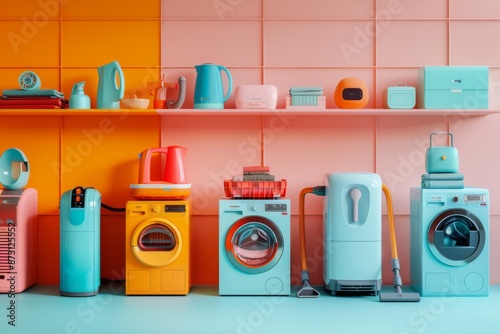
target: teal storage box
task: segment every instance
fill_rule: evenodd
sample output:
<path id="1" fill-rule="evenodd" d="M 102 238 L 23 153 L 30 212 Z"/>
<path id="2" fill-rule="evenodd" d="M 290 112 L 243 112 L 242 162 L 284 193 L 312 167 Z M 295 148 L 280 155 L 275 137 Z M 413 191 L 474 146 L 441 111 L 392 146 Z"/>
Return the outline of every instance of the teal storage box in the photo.
<path id="1" fill-rule="evenodd" d="M 460 110 L 475 109 L 488 109 L 488 104 L 489 68 L 485 66 L 425 66 L 419 69 L 418 75 L 417 98 L 417 106 L 421 109 L 456 109 Z"/>
<path id="2" fill-rule="evenodd" d="M 384 92 L 383 106 L 387 109 L 414 109 L 416 102 L 416 92 L 415 87 L 409 87 L 404 83 L 399 83 L 395 86 L 392 86 L 387 88 Z"/>

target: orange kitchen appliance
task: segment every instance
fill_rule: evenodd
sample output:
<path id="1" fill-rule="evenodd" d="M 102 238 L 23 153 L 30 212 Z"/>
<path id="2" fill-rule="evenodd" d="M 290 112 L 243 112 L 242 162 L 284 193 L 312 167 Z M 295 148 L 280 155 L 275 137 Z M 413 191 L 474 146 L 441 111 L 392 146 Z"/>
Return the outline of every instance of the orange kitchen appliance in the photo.
<path id="1" fill-rule="evenodd" d="M 140 157 L 139 173 L 138 184 L 130 184 L 130 195 L 139 200 L 181 200 L 185 199 L 190 195 L 191 189 L 191 184 L 187 182 L 186 172 L 184 166 L 184 157 L 187 152 L 187 148 L 180 146 L 170 146 L 166 147 L 151 148 L 141 152 Z M 163 175 L 161 180 L 154 180 L 152 175 L 155 165 L 152 160 L 159 157 L 164 159 L 159 161 L 162 167 L 161 174 Z"/>
<path id="2" fill-rule="evenodd" d="M 128 201 L 126 207 L 126 295 L 187 295 L 191 287 L 191 261 L 190 238 L 190 201 Z"/>
<path id="3" fill-rule="evenodd" d="M 369 99 L 369 92 L 366 83 L 362 79 L 356 78 L 345 78 L 340 80 L 336 87 L 334 95 L 334 99 L 337 106 L 342 109 L 360 109 L 364 108 L 367 104 Z"/>

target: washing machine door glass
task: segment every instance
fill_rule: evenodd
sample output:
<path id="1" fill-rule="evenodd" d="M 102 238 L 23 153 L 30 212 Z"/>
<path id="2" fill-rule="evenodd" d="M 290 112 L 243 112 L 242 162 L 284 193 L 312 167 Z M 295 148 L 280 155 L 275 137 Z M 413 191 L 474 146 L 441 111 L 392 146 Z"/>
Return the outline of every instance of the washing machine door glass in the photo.
<path id="1" fill-rule="evenodd" d="M 149 226 L 142 231 L 139 236 L 138 244 L 140 249 L 144 251 L 170 251 L 174 249 L 176 244 L 176 240 L 174 234 L 167 226 L 159 224 L 155 224 Z"/>
<path id="2" fill-rule="evenodd" d="M 468 211 L 463 209 L 453 209 L 444 211 L 436 216 L 430 225 L 428 232 L 428 241 L 429 247 L 434 256 L 442 262 L 451 266 L 460 266 L 471 262 L 477 258 L 481 253 L 485 245 L 486 237 L 484 227 L 480 220 L 475 215 Z"/>
<path id="3" fill-rule="evenodd" d="M 181 235 L 177 227 L 171 221 L 164 219 L 147 219 L 137 226 L 132 234 L 131 243 L 131 249 L 134 256 L 141 264 L 150 267 L 163 267 L 170 264 L 177 259 L 183 246 Z"/>
<path id="4" fill-rule="evenodd" d="M 226 252 L 229 259 L 235 267 L 245 272 L 255 274 L 264 272 L 272 268 L 279 260 L 283 251 L 283 240 L 282 235 L 278 227 L 271 221 L 263 217 L 249 216 L 238 220 L 229 230 L 226 237 Z"/>

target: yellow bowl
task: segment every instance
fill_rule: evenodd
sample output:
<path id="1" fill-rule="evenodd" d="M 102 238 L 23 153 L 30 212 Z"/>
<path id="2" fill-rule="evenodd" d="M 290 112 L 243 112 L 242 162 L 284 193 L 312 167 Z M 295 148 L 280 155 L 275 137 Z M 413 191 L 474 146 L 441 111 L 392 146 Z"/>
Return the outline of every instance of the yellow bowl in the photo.
<path id="1" fill-rule="evenodd" d="M 122 104 L 124 108 L 129 109 L 147 109 L 149 105 L 150 101 L 149 99 L 137 98 L 132 98 L 128 99 L 122 99 Z"/>

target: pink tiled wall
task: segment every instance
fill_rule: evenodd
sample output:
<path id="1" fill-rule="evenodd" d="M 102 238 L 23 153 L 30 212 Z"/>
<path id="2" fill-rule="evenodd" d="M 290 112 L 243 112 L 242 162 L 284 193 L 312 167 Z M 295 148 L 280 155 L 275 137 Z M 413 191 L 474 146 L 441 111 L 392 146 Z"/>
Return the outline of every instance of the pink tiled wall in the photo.
<path id="1" fill-rule="evenodd" d="M 162 68 L 172 82 L 180 75 L 187 76 L 188 94 L 184 108 L 192 108 L 196 73 L 193 65 L 209 62 L 224 65 L 231 71 L 235 86 L 242 84 L 272 84 L 277 86 L 279 94 L 278 108 L 283 108 L 289 87 L 296 85 L 322 86 L 327 99 L 327 108 L 335 108 L 333 93 L 339 80 L 348 76 L 360 77 L 367 82 L 371 97 L 367 108 L 382 108 L 383 89 L 402 81 L 412 86 L 416 85 L 418 68 L 424 65 L 484 65 L 490 67 L 490 108 L 499 109 L 500 48 L 500 3 L 496 0 L 377 0 L 335 1 L 265 0 L 254 1 L 198 0 L 170 1 L 164 0 L 162 6 Z M 404 279 L 408 281 L 409 253 L 409 188 L 419 185 L 431 132 L 438 130 L 453 132 L 460 157 L 460 170 L 464 173 L 466 186 L 488 187 L 491 195 L 491 283 L 500 283 L 500 266 L 495 259 L 499 244 L 500 185 L 497 181 L 500 162 L 494 148 L 500 123 L 500 115 L 469 117 L 463 114 L 428 116 L 293 116 L 280 113 L 273 116 L 163 116 L 162 121 L 162 141 L 163 145 L 180 144 L 189 148 L 186 164 L 193 184 L 194 232 L 196 242 L 203 242 L 205 246 L 195 249 L 195 264 L 208 270 L 195 276 L 196 284 L 217 284 L 217 215 L 218 199 L 224 197 L 222 181 L 241 171 L 243 165 L 268 164 L 275 176 L 289 180 L 287 195 L 291 200 L 293 234 L 292 267 L 297 278 L 299 260 L 297 227 L 298 195 L 302 188 L 321 184 L 324 173 L 347 171 L 369 171 L 379 173 L 393 194 Z M 307 200 L 309 252 L 321 245 L 321 198 L 313 197 Z M 384 239 L 384 283 L 391 283 L 389 244 Z M 313 269 L 313 284 L 321 283 L 321 264 Z M 226 108 L 235 108 L 232 96 L 226 103 Z"/>

